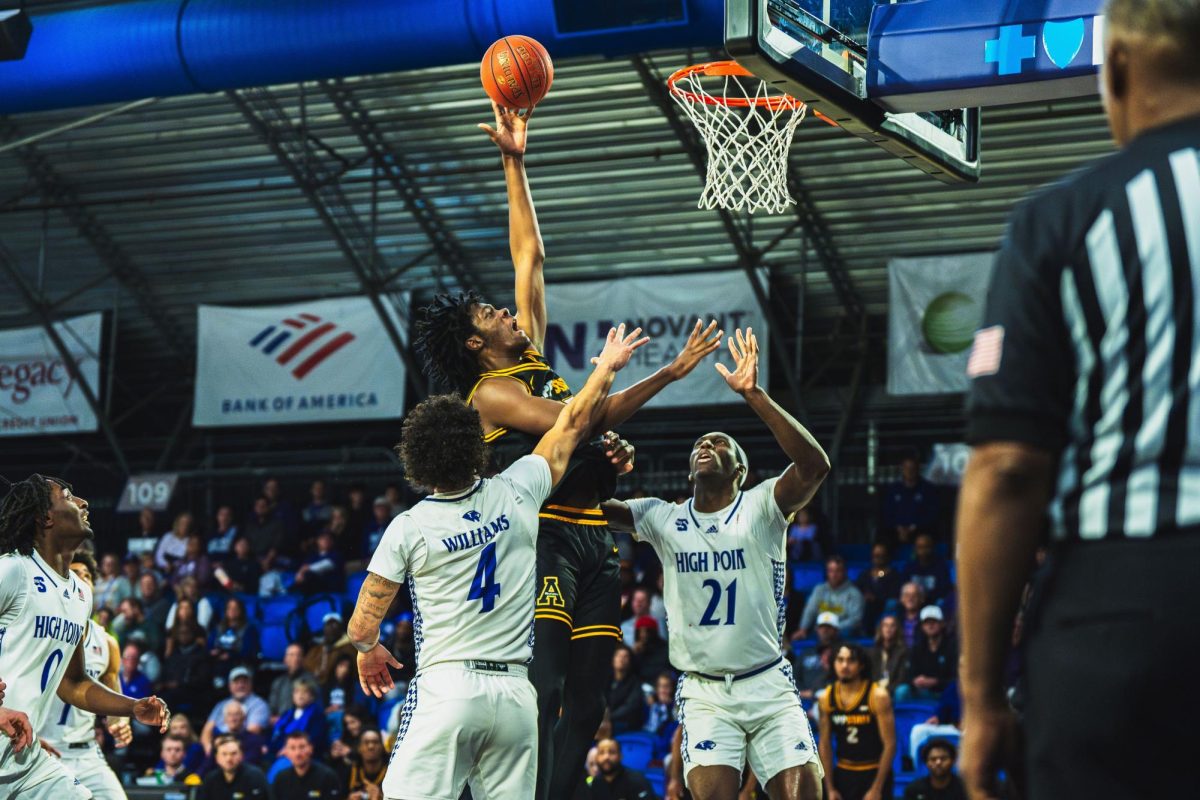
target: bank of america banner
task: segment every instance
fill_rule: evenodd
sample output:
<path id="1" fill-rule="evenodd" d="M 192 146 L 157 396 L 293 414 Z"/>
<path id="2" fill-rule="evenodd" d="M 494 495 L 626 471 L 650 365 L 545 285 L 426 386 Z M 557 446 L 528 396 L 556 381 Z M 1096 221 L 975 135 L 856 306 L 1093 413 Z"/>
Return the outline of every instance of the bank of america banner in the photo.
<path id="1" fill-rule="evenodd" d="M 200 306 L 198 316 L 198 346 L 193 423 L 197 426 L 232 426 L 396 418 L 402 417 L 406 371 L 368 298 L 345 298 L 267 307 Z"/>
<path id="2" fill-rule="evenodd" d="M 934 394 L 964 392 L 967 386 L 966 367 L 975 331 L 981 323 L 994 254 L 981 253 L 945 257 L 892 259 L 888 264 L 889 286 L 888 390 L 893 395 Z"/>
<path id="3" fill-rule="evenodd" d="M 621 322 L 642 328 L 653 340 L 635 353 L 629 365 L 618 375 L 615 389 L 626 387 L 671 362 L 687 341 L 698 317 L 718 320 L 718 325 L 730 335 L 736 327 L 753 327 L 760 345 L 759 382 L 766 387 L 768 380 L 769 353 L 767 327 L 745 272 L 737 271 L 713 273 L 629 278 L 579 283 L 551 284 L 546 287 L 549 323 L 544 350 L 547 359 L 576 392 L 580 389 L 592 369 L 589 358 L 601 352 L 608 329 Z M 719 359 L 732 369 L 732 360 L 723 340 L 722 347 L 699 364 L 690 376 L 663 389 L 648 405 L 666 407 L 744 402 L 730 390 L 712 365 Z"/>
<path id="4" fill-rule="evenodd" d="M 0 435 L 15 436 L 93 432 L 98 429 L 98 422 L 81 389 L 75 382 L 54 345 L 41 326 L 0 331 Z M 93 392 L 100 397 L 98 356 L 101 346 L 103 314 L 93 313 L 56 323 L 54 327 Z"/>

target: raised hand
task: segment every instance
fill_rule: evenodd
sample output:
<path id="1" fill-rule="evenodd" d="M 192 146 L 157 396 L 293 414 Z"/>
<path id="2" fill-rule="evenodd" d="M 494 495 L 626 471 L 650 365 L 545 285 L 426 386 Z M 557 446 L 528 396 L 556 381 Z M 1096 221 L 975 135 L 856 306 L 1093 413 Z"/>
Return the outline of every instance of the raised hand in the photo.
<path id="1" fill-rule="evenodd" d="M 161 733 L 166 734 L 169 728 L 170 714 L 165 702 L 156 696 L 146 697 L 135 702 L 133 717 L 147 726 L 159 727 Z"/>
<path id="2" fill-rule="evenodd" d="M 733 337 L 729 337 L 728 345 L 735 367 L 732 372 L 719 361 L 714 366 L 734 392 L 744 395 L 756 388 L 758 368 L 758 342 L 751 328 L 747 328 L 744 336 L 740 329 L 736 330 L 736 345 Z"/>
<path id="3" fill-rule="evenodd" d="M 716 330 L 718 321 L 714 320 L 702 329 L 703 321 L 698 319 L 684 347 L 672 362 L 671 367 L 673 380 L 680 380 L 691 372 L 706 357 L 715 351 L 720 345 L 724 330 Z"/>
<path id="4" fill-rule="evenodd" d="M 382 644 L 377 642 L 374 648 L 366 653 L 359 653 L 357 658 L 360 682 L 361 687 L 365 693 L 376 698 L 382 698 L 393 689 L 395 685 L 389 670 L 389 666 L 398 669 L 403 667 Z"/>
<path id="5" fill-rule="evenodd" d="M 527 124 L 533 113 L 533 108 L 527 109 L 523 116 L 518 109 L 502 108 L 492 100 L 492 106 L 495 117 L 495 128 L 481 122 L 477 127 L 485 132 L 497 146 L 503 155 L 517 157 L 523 156 L 526 150 Z"/>
<path id="6" fill-rule="evenodd" d="M 609 331 L 604 349 L 599 356 L 591 359 L 593 365 L 605 364 L 615 373 L 627 365 L 634 351 L 643 346 L 650 341 L 650 337 L 638 338 L 642 331 L 642 327 L 637 327 L 630 334 L 625 335 L 625 324 L 621 323 L 618 327 Z"/>
<path id="7" fill-rule="evenodd" d="M 620 438 L 619 434 L 609 430 L 603 436 L 605 451 L 618 475 L 626 474 L 634 469 L 635 456 L 636 452 L 634 446 L 627 441 Z"/>

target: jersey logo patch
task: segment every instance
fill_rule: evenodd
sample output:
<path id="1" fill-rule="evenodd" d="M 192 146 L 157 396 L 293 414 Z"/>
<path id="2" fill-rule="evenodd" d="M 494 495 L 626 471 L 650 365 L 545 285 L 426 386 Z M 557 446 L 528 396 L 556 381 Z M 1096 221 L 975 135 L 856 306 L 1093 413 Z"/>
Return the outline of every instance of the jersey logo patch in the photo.
<path id="1" fill-rule="evenodd" d="M 481 513 L 477 510 L 470 510 L 462 515 L 463 519 L 474 522 L 479 522 L 482 518 Z"/>
<path id="2" fill-rule="evenodd" d="M 712 524 L 705 532 L 707 534 L 714 534 L 718 533 L 718 529 L 716 525 Z"/>
<path id="3" fill-rule="evenodd" d="M 807 750 L 807 744 L 802 741 L 797 743 L 794 749 L 798 751 L 803 751 Z"/>
<path id="4" fill-rule="evenodd" d="M 705 740 L 696 744 L 694 750 L 710 751 L 715 749 L 717 745 L 713 740 Z"/>
<path id="5" fill-rule="evenodd" d="M 559 584 L 559 580 L 557 576 L 545 576 L 543 580 L 543 588 L 536 601 L 536 606 L 553 606 L 561 608 L 565 606 Z"/>
<path id="6" fill-rule="evenodd" d="M 33 579 L 35 586 L 40 593 L 46 593 L 47 590 L 44 578 L 40 576 L 35 576 Z"/>
<path id="7" fill-rule="evenodd" d="M 686 518 L 679 518 L 675 520 L 677 532 L 687 532 L 688 524 Z"/>
<path id="8" fill-rule="evenodd" d="M 64 599 L 68 599 L 69 600 L 70 595 L 68 590 L 64 587 L 63 594 Z"/>

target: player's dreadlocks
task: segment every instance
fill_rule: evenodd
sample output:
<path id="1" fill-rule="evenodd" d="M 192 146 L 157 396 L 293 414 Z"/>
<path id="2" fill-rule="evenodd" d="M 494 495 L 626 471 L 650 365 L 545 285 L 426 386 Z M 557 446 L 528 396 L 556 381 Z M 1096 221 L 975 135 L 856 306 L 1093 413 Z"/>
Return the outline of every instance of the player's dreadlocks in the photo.
<path id="1" fill-rule="evenodd" d="M 444 391 L 457 391 L 465 396 L 478 380 L 480 369 L 476 357 L 466 346 L 465 341 L 478 331 L 473 323 L 472 308 L 483 300 L 474 290 L 461 293 L 437 295 L 431 304 L 419 309 L 415 329 L 414 350 L 421 360 L 424 372 L 436 387 Z"/>
<path id="2" fill-rule="evenodd" d="M 9 491 L 0 503 L 0 553 L 18 552 L 26 557 L 32 554 L 39 523 L 49 515 L 52 502 L 50 486 L 51 481 L 69 489 L 68 485 L 57 479 L 45 477 L 35 473 L 23 481 L 9 484 Z"/>

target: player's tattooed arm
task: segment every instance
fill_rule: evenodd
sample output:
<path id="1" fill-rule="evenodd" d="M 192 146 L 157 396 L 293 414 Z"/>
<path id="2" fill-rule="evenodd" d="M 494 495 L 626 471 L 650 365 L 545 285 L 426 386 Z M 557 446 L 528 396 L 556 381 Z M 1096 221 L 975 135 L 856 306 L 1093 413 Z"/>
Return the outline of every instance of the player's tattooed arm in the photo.
<path id="1" fill-rule="evenodd" d="M 369 572 L 363 584 L 347 629 L 347 634 L 351 641 L 360 652 L 369 652 L 379 640 L 379 628 L 391 605 L 399 589 L 400 584 Z"/>

